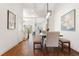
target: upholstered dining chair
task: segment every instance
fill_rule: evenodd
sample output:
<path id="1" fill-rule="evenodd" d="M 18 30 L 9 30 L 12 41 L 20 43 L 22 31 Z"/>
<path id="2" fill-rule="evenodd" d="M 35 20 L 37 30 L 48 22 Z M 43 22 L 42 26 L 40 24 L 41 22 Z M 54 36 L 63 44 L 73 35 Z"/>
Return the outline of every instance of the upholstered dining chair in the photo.
<path id="1" fill-rule="evenodd" d="M 45 44 L 46 47 L 58 47 L 59 37 L 59 32 L 48 32 L 46 37 Z"/>

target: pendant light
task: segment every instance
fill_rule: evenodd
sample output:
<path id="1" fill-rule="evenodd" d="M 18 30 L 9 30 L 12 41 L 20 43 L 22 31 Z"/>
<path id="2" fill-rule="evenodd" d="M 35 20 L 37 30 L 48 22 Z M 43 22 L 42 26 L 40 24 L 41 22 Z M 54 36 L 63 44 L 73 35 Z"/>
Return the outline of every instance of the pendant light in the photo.
<path id="1" fill-rule="evenodd" d="M 47 8 L 47 13 L 46 17 L 47 23 L 47 31 L 49 31 L 49 18 L 51 15 L 52 11 L 48 9 L 50 8 L 49 7 L 48 3 L 46 4 Z"/>
<path id="2" fill-rule="evenodd" d="M 48 17 L 51 16 L 52 11 L 50 9 L 49 11 L 49 6 L 47 2 L 46 6 L 47 4 L 47 12 L 46 19 L 50 18 Z"/>

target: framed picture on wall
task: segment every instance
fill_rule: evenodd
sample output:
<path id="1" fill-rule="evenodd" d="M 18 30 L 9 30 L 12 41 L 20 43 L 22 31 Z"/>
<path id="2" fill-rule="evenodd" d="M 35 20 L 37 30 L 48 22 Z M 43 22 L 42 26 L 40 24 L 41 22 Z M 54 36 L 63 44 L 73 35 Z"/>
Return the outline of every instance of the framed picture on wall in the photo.
<path id="1" fill-rule="evenodd" d="M 61 17 L 61 30 L 64 31 L 75 31 L 75 14 L 76 10 L 74 9 L 72 10 Z"/>
<path id="2" fill-rule="evenodd" d="M 8 10 L 7 11 L 7 29 L 11 30 L 15 29 L 16 25 L 16 15 L 12 12 Z"/>

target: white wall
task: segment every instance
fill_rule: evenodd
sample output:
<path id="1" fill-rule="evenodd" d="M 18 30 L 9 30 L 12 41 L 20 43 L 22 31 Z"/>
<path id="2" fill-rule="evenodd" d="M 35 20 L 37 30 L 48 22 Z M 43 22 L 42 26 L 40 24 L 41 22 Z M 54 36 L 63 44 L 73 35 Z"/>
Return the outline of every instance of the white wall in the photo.
<path id="1" fill-rule="evenodd" d="M 54 19 L 54 30 L 59 32 L 60 30 L 62 35 L 63 33 L 64 38 L 65 38 L 71 41 L 71 48 L 72 48 L 77 51 L 79 52 L 79 4 L 76 4 L 73 3 L 69 4 L 59 4 L 55 5 Z M 67 13 L 73 9 L 76 9 L 76 21 L 75 19 L 76 23 L 76 30 L 75 31 L 61 31 L 61 25 L 61 16 Z"/>
<path id="2" fill-rule="evenodd" d="M 0 4 L 0 55 L 4 53 L 10 49 L 22 40 L 23 36 L 22 29 L 22 13 L 23 13 L 21 4 L 8 4 L 4 3 L 6 4 Z M 16 16 L 16 28 L 13 30 L 8 30 L 7 27 L 7 10 L 9 10 L 15 14 Z"/>

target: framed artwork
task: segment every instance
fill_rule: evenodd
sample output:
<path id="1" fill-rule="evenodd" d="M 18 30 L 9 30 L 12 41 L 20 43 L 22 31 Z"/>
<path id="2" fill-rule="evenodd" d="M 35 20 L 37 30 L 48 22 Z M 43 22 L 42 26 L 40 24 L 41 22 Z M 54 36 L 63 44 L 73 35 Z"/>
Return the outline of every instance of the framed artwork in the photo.
<path id="1" fill-rule="evenodd" d="M 16 15 L 10 11 L 8 9 L 7 14 L 7 29 L 13 30 L 14 28 L 15 30 L 16 24 Z"/>
<path id="2" fill-rule="evenodd" d="M 64 31 L 75 31 L 75 14 L 76 10 L 74 9 L 72 10 L 61 17 L 61 30 Z"/>

